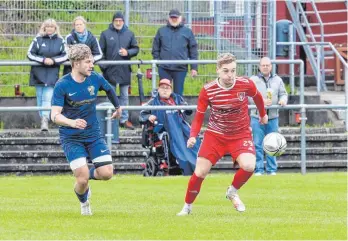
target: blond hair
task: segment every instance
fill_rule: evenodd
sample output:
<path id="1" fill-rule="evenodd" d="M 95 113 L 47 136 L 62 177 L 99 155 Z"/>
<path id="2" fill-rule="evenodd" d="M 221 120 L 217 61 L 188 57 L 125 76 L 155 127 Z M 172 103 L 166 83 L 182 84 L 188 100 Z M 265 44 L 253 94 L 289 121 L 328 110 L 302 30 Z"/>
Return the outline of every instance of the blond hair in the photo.
<path id="1" fill-rule="evenodd" d="M 75 22 L 78 20 L 81 20 L 85 26 L 87 23 L 87 22 L 83 16 L 78 16 L 76 17 L 75 17 L 72 24 L 73 24 L 73 28 L 75 26 Z"/>
<path id="2" fill-rule="evenodd" d="M 49 26 L 54 26 L 55 28 L 55 35 L 56 33 L 58 37 L 62 38 L 62 36 L 61 36 L 59 27 L 57 23 L 54 19 L 48 19 L 46 20 L 42 23 L 40 28 L 39 31 L 38 35 L 42 37 L 42 36 L 46 36 L 47 35 L 46 31 L 46 27 Z"/>
<path id="3" fill-rule="evenodd" d="M 69 45 L 68 48 L 68 57 L 71 63 L 71 66 L 73 66 L 73 63 L 86 59 L 92 56 L 92 54 L 91 50 L 87 45 L 83 44 L 76 44 L 72 45 Z"/>
<path id="4" fill-rule="evenodd" d="M 217 58 L 217 68 L 221 68 L 223 64 L 229 64 L 236 61 L 236 57 L 233 54 L 229 53 L 224 53 L 220 54 Z"/>

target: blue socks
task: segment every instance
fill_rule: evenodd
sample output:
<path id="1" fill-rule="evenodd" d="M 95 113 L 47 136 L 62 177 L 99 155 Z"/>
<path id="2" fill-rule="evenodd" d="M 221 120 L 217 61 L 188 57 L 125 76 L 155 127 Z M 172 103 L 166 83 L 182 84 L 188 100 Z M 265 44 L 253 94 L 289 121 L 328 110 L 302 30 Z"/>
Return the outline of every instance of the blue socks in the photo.
<path id="1" fill-rule="evenodd" d="M 84 194 L 79 194 L 74 190 L 78 198 L 81 203 L 85 203 L 87 201 L 88 197 L 89 187 Z"/>

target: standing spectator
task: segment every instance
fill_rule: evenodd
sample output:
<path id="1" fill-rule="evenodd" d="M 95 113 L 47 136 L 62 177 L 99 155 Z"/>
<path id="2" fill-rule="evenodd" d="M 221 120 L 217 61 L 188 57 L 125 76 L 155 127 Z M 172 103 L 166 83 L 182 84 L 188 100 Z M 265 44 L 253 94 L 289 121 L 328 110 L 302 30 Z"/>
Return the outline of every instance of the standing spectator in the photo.
<path id="1" fill-rule="evenodd" d="M 111 60 L 122 61 L 129 60 L 137 55 L 139 51 L 139 48 L 133 32 L 129 30 L 127 26 L 124 23 L 124 18 L 122 12 L 116 12 L 113 17 L 112 22 L 109 26 L 109 28 L 101 33 L 100 40 L 100 44 L 103 54 L 105 60 Z M 131 65 L 108 65 L 106 66 L 100 66 L 104 76 L 108 81 L 111 84 L 116 88 L 119 84 L 120 92 L 120 106 L 127 106 L 129 102 L 128 90 L 131 83 Z M 134 129 L 133 124 L 129 120 L 129 115 L 127 110 L 124 110 L 120 119 L 120 126 L 130 129 Z"/>
<path id="2" fill-rule="evenodd" d="M 70 34 L 66 36 L 66 41 L 65 41 L 68 46 L 81 43 L 82 44 L 86 44 L 91 50 L 93 56 L 94 62 L 94 63 L 101 59 L 103 55 L 98 41 L 96 37 L 89 31 L 88 31 L 86 26 L 87 22 L 82 16 L 77 16 L 73 21 L 73 29 Z M 71 66 L 64 66 L 64 75 L 65 75 L 71 72 Z"/>
<path id="3" fill-rule="evenodd" d="M 287 104 L 288 96 L 287 92 L 284 86 L 283 80 L 279 76 L 271 74 L 272 69 L 271 60 L 267 57 L 263 57 L 260 61 L 259 67 L 260 73 L 251 77 L 255 84 L 258 90 L 262 95 L 264 99 L 265 106 L 278 105 L 284 106 Z M 278 131 L 279 123 L 278 116 L 279 118 L 279 113 L 278 109 L 269 109 L 267 111 L 269 119 L 268 124 L 262 125 L 259 122 L 259 114 L 257 110 L 251 110 L 251 124 L 253 135 L 253 140 L 255 145 L 256 151 L 256 161 L 255 176 L 261 176 L 264 172 L 264 153 L 262 145 L 264 137 L 269 133 Z M 266 172 L 271 175 L 276 175 L 277 167 L 276 158 L 266 154 Z M 249 103 L 254 105 L 254 101 L 249 97 Z"/>
<path id="4" fill-rule="evenodd" d="M 192 30 L 183 25 L 181 13 L 177 9 L 173 9 L 169 12 L 169 16 L 167 25 L 162 27 L 158 30 L 153 42 L 152 53 L 154 59 L 159 60 L 197 60 L 198 58 L 197 43 Z M 181 95 L 183 95 L 185 78 L 188 70 L 187 64 L 159 64 L 158 70 L 160 79 L 169 79 L 174 82 L 174 93 Z M 193 77 L 197 76 L 197 64 L 191 64 L 191 76 Z"/>
<path id="5" fill-rule="evenodd" d="M 60 64 L 67 60 L 67 55 L 65 50 L 64 41 L 59 31 L 59 27 L 54 19 L 47 19 L 42 24 L 38 34 L 34 39 L 31 44 L 28 51 L 27 56 L 31 61 L 35 61 L 41 64 L 40 66 L 32 66 L 30 74 L 30 86 L 35 86 L 36 90 L 37 104 L 38 107 L 50 107 L 54 86 L 59 77 Z M 39 112 L 41 119 L 41 131 L 48 131 L 49 111 L 41 111 Z"/>

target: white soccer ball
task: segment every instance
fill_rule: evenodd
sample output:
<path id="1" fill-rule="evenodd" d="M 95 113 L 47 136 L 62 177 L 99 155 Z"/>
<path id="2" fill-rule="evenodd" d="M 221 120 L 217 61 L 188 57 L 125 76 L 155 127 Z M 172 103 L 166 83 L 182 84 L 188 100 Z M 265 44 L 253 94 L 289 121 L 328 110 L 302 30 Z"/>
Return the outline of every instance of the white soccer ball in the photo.
<path id="1" fill-rule="evenodd" d="M 279 156 L 283 154 L 284 153 L 287 146 L 287 144 L 286 140 L 282 134 L 275 132 L 273 132 L 266 135 L 263 141 L 263 149 L 268 155 L 273 156 Z"/>

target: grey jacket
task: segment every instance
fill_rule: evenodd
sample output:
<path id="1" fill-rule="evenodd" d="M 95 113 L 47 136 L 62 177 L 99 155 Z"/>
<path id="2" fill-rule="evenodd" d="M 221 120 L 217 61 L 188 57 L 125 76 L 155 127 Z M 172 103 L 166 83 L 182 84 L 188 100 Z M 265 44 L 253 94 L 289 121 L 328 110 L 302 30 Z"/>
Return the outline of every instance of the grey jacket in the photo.
<path id="1" fill-rule="evenodd" d="M 272 105 L 278 105 L 278 102 L 281 100 L 285 101 L 286 104 L 288 100 L 288 95 L 284 85 L 283 81 L 279 76 L 275 75 L 271 75 L 269 79 L 267 81 L 261 74 L 257 75 L 255 75 L 249 78 L 253 80 L 258 90 L 262 95 L 264 99 L 267 99 L 267 88 L 272 89 Z M 279 113 L 278 109 L 268 109 L 267 112 L 269 119 L 273 119 L 279 117 Z M 257 109 L 252 109 L 250 115 L 253 117 L 259 117 L 259 115 Z M 249 98 L 249 102 L 250 106 L 255 104 L 252 98 Z"/>

